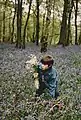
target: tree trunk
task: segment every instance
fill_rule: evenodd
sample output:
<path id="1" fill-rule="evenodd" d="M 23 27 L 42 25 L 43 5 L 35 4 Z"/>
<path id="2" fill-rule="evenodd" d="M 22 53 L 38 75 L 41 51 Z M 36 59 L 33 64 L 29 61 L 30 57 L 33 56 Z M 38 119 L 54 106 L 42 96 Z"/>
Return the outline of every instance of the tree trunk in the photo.
<path id="1" fill-rule="evenodd" d="M 40 44 L 39 43 L 39 0 L 36 0 L 36 4 L 37 10 L 36 8 L 37 12 L 37 16 L 36 27 L 36 45 Z"/>
<path id="2" fill-rule="evenodd" d="M 41 41 L 44 35 L 44 31 L 45 23 L 45 12 L 43 16 L 43 21 L 42 30 Z"/>
<path id="3" fill-rule="evenodd" d="M 35 20 L 36 22 L 35 18 L 36 20 L 34 10 L 33 12 L 33 33 L 32 38 L 32 42 L 35 43 L 36 31 L 36 23 Z"/>
<path id="4" fill-rule="evenodd" d="M 5 17 L 6 5 L 8 1 L 9 0 L 6 0 L 5 3 L 3 13 L 3 43 L 5 40 Z"/>
<path id="5" fill-rule="evenodd" d="M 78 45 L 77 36 L 77 18 L 78 6 L 78 0 L 76 0 L 76 4 L 75 15 L 75 44 Z"/>
<path id="6" fill-rule="evenodd" d="M 5 8 L 3 11 L 3 43 L 5 40 Z"/>
<path id="7" fill-rule="evenodd" d="M 1 43 L 2 35 L 2 5 L 0 5 L 0 41 Z"/>
<path id="8" fill-rule="evenodd" d="M 67 14 L 68 4 L 68 0 L 64 0 L 64 7 L 62 19 L 61 27 L 60 34 L 59 43 L 57 44 L 63 44 L 61 45 L 65 46 L 67 37 Z"/>
<path id="9" fill-rule="evenodd" d="M 19 48 L 17 47 L 21 48 L 22 46 L 21 40 L 22 42 L 21 37 L 21 33 L 22 23 L 22 0 L 21 1 L 19 0 L 18 0 L 18 4 L 17 13 L 17 36 L 16 47 Z"/>
<path id="10" fill-rule="evenodd" d="M 55 4 L 55 0 L 53 0 L 53 14 L 52 27 L 52 33 L 51 35 L 50 46 L 52 43 L 53 40 L 55 45 L 54 34 L 54 12 Z"/>
<path id="11" fill-rule="evenodd" d="M 80 29 L 79 40 L 78 41 L 80 46 L 81 42 L 81 21 L 80 23 Z"/>
<path id="12" fill-rule="evenodd" d="M 24 28 L 23 39 L 23 49 L 25 49 L 25 43 L 26 31 L 27 26 L 30 14 L 31 7 L 32 1 L 33 0 L 30 0 L 29 7 L 28 15 L 26 21 Z"/>
<path id="13" fill-rule="evenodd" d="M 22 0 L 21 0 L 20 5 L 20 9 L 19 13 L 20 17 L 19 16 L 20 24 L 20 37 L 19 44 L 19 48 L 23 47 L 22 46 L 22 33 L 21 35 L 22 27 Z"/>
<path id="14" fill-rule="evenodd" d="M 11 43 L 13 43 L 14 31 L 14 25 L 16 14 L 16 0 L 15 1 L 15 8 L 14 15 L 12 23 L 12 28 L 11 39 Z"/>
<path id="15" fill-rule="evenodd" d="M 70 24 L 72 10 L 73 8 L 73 4 L 74 6 L 73 0 L 71 0 L 71 4 L 70 2 L 71 5 L 68 5 L 72 7 L 69 8 L 69 13 L 68 22 L 68 26 L 67 37 L 67 41 L 66 45 L 69 45 L 70 41 L 69 38 L 70 40 L 71 29 L 70 28 L 71 22 Z"/>
<path id="16" fill-rule="evenodd" d="M 47 0 L 46 2 L 47 14 L 46 21 L 46 25 L 45 32 L 46 40 L 48 43 L 49 32 L 49 28 L 51 15 L 51 0 Z"/>
<path id="17" fill-rule="evenodd" d="M 10 9 L 11 13 L 10 11 L 9 23 L 9 30 L 8 41 L 10 41 L 11 35 L 11 19 L 12 11 Z"/>
<path id="18" fill-rule="evenodd" d="M 46 35 L 42 36 L 41 43 L 41 52 L 46 52 L 47 50 L 48 41 L 49 33 L 49 28 L 51 15 L 51 0 L 46 0 L 46 4 L 47 12 L 46 21 L 45 30 L 45 34 Z"/>
<path id="19" fill-rule="evenodd" d="M 17 49 L 19 46 L 20 34 L 20 22 L 19 17 L 20 17 L 19 13 L 20 9 L 20 0 L 18 0 L 17 13 L 17 36 L 16 45 Z"/>

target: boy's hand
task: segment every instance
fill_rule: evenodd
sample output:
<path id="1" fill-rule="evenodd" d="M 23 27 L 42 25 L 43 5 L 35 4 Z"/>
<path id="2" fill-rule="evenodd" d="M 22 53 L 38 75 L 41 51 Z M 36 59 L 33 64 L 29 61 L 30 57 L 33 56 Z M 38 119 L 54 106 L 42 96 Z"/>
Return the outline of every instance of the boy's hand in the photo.
<path id="1" fill-rule="evenodd" d="M 38 77 L 38 73 L 34 73 L 33 75 L 35 79 L 36 78 Z"/>
<path id="2" fill-rule="evenodd" d="M 42 70 L 44 70 L 48 69 L 48 65 L 42 65 Z"/>
<path id="3" fill-rule="evenodd" d="M 44 70 L 48 69 L 48 65 L 45 65 L 40 62 L 39 65 L 38 65 L 40 70 Z"/>

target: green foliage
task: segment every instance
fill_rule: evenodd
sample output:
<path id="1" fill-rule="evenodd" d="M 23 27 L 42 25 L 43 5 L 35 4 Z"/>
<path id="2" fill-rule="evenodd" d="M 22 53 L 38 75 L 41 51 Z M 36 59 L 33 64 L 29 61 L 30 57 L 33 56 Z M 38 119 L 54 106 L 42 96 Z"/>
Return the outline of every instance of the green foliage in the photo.
<path id="1" fill-rule="evenodd" d="M 0 2 L 1 6 L 2 4 L 3 9 L 5 9 L 5 26 L 6 24 L 5 29 L 5 34 L 6 32 L 5 37 L 5 41 L 8 41 L 11 36 L 10 32 L 9 31 L 9 21 L 10 19 L 10 24 L 11 30 L 12 32 L 13 27 L 12 29 L 12 24 L 14 12 L 13 12 L 15 9 L 15 3 L 11 1 L 8 0 L 5 8 L 5 2 L 6 1 Z M 36 12 L 35 8 L 36 10 L 36 5 L 32 4 L 32 8 L 30 18 L 28 24 L 26 36 L 26 42 L 33 41 L 32 38 L 33 40 L 33 32 L 34 34 L 34 38 L 35 36 L 35 32 L 37 32 L 33 30 L 37 29 L 33 27 L 36 27 Z M 55 42 L 52 41 L 52 44 L 57 43 L 59 35 L 59 22 L 57 17 L 56 16 L 58 15 L 55 15 L 54 25 L 55 25 L 53 39 L 51 35 L 52 31 L 52 23 L 53 21 L 51 20 L 49 35 L 49 42 L 51 39 L 52 38 Z M 41 0 L 40 2 L 40 6 L 41 6 L 43 10 L 42 9 L 42 12 L 40 8 L 40 22 L 39 20 L 40 24 L 40 28 L 39 33 L 40 38 L 38 39 L 41 39 L 42 32 L 42 28 L 43 22 L 42 24 L 43 11 L 45 12 L 45 7 L 44 8 L 43 4 L 45 5 L 45 2 Z M 28 11 L 27 9 L 27 12 L 24 12 L 24 10 L 26 11 L 25 7 L 23 10 L 22 19 L 22 31 L 21 36 L 23 36 L 23 32 L 26 19 Z M 17 36 L 17 35 L 15 35 L 16 34 L 17 34 L 17 29 L 16 31 L 17 27 L 16 29 L 17 25 L 16 20 L 18 18 L 15 18 L 15 22 L 14 27 L 14 35 Z M 3 31 L 1 28 L 1 34 L 3 39 Z M 56 3 L 55 5 L 57 6 L 58 5 L 56 4 L 61 2 L 59 1 L 57 1 L 59 2 L 55 1 Z M 14 41 L 16 41 L 16 37 L 14 37 Z M 26 2 L 29 4 L 29 1 Z M 2 23 L 3 25 L 3 21 L 2 19 Z M 56 11 L 56 7 L 55 8 Z M 10 12 L 12 11 L 12 13 Z M 58 4 L 59 5 L 61 4 Z M 11 13 L 11 16 L 10 14 Z"/>

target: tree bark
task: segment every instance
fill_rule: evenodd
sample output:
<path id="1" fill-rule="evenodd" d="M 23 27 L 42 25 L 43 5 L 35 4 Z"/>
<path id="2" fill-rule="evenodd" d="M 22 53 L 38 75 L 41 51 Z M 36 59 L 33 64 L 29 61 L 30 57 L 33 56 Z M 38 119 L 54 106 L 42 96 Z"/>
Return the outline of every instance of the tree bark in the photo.
<path id="1" fill-rule="evenodd" d="M 68 6 L 71 6 L 68 11 L 69 11 L 68 24 L 68 26 L 67 37 L 67 41 L 66 45 L 69 45 L 70 41 L 69 38 L 70 40 L 71 28 L 70 30 L 71 26 L 71 22 L 70 24 L 71 19 L 71 15 L 72 11 L 74 5 L 73 0 L 71 0 L 71 4 L 70 2 L 71 5 Z"/>
<path id="2" fill-rule="evenodd" d="M 18 4 L 17 13 L 17 37 L 16 46 L 17 48 L 21 48 L 22 47 L 22 43 L 20 42 L 22 42 L 21 37 L 21 33 L 22 23 L 22 0 L 21 1 L 19 0 L 18 0 Z"/>
<path id="3" fill-rule="evenodd" d="M 0 14 L 1 12 L 0 17 L 0 41 L 1 43 L 2 35 L 2 5 L 0 5 Z"/>
<path id="4" fill-rule="evenodd" d="M 16 45 L 17 49 L 19 46 L 20 34 L 20 22 L 19 17 L 20 5 L 20 0 L 18 0 L 17 13 L 17 36 Z"/>
<path id="5" fill-rule="evenodd" d="M 12 23 L 12 27 L 11 38 L 11 43 L 13 43 L 14 30 L 14 25 L 16 14 L 16 8 L 17 10 L 16 5 L 16 0 L 15 1 L 15 8 L 14 15 Z"/>
<path id="6" fill-rule="evenodd" d="M 3 11 L 3 43 L 5 40 L 5 8 Z"/>
<path id="7" fill-rule="evenodd" d="M 80 30 L 79 39 L 78 42 L 80 46 L 81 43 L 81 21 L 80 24 Z"/>
<path id="8" fill-rule="evenodd" d="M 39 0 L 36 0 L 36 4 L 37 10 L 36 8 L 37 12 L 37 16 L 36 27 L 36 45 L 40 44 L 39 43 Z"/>
<path id="9" fill-rule="evenodd" d="M 26 21 L 24 28 L 23 39 L 23 49 L 25 49 L 25 43 L 26 31 L 27 26 L 30 14 L 31 7 L 32 3 L 32 0 L 30 0 L 29 7 L 28 15 Z"/>
<path id="10" fill-rule="evenodd" d="M 43 16 L 43 21 L 42 30 L 41 41 L 44 35 L 44 31 L 45 25 L 45 12 Z"/>
<path id="11" fill-rule="evenodd" d="M 49 33 L 50 20 L 51 16 L 51 2 L 53 1 L 49 0 L 46 0 L 46 6 L 47 12 L 46 21 L 45 30 L 45 34 L 46 35 L 42 36 L 41 41 L 41 52 L 46 52 L 47 50 L 48 41 Z"/>
<path id="12" fill-rule="evenodd" d="M 33 12 L 33 33 L 32 38 L 32 42 L 35 43 L 36 31 L 36 19 L 34 11 Z"/>
<path id="13" fill-rule="evenodd" d="M 6 5 L 8 1 L 9 0 L 6 0 L 5 3 L 3 13 L 3 42 L 5 42 L 5 17 Z"/>
<path id="14" fill-rule="evenodd" d="M 78 6 L 78 0 L 76 0 L 76 4 L 75 15 L 75 45 L 78 45 L 77 36 L 77 18 Z"/>
<path id="15" fill-rule="evenodd" d="M 67 37 L 67 14 L 68 4 L 68 0 L 64 0 L 64 7 L 62 19 L 61 27 L 60 34 L 59 43 L 57 44 L 63 44 L 61 45 L 65 46 Z"/>
<path id="16" fill-rule="evenodd" d="M 10 41 L 11 35 L 11 18 L 12 12 L 10 8 L 11 13 L 10 11 L 9 23 L 9 30 L 8 41 Z"/>
<path id="17" fill-rule="evenodd" d="M 51 15 L 51 0 L 47 0 L 46 3 L 47 12 L 46 21 L 46 25 L 45 32 L 46 40 L 48 43 L 49 32 L 49 28 Z"/>
<path id="18" fill-rule="evenodd" d="M 51 35 L 50 46 L 52 43 L 53 40 L 55 45 L 54 34 L 54 12 L 55 4 L 55 0 L 53 0 L 53 13 L 52 26 L 52 33 Z"/>
<path id="19" fill-rule="evenodd" d="M 23 47 L 22 46 L 22 33 L 21 35 L 22 27 L 22 0 L 21 0 L 20 5 L 20 9 L 19 13 L 20 17 L 19 16 L 20 24 L 20 37 L 19 44 L 19 48 Z"/>

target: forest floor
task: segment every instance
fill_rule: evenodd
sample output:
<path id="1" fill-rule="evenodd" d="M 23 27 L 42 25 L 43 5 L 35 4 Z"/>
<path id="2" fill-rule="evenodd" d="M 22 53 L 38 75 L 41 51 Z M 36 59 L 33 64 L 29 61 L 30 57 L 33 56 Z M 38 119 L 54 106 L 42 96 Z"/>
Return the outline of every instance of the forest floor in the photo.
<path id="1" fill-rule="evenodd" d="M 64 48 L 60 46 L 55 47 L 53 46 L 49 47 L 48 52 L 45 54 L 51 54 L 54 58 L 54 67 L 57 69 L 59 77 L 59 89 L 60 95 L 57 100 L 52 100 L 48 101 L 42 97 L 38 99 L 38 102 L 33 101 L 32 98 L 34 97 L 35 91 L 34 82 L 31 75 L 30 71 L 27 71 L 25 66 L 25 62 L 30 59 L 32 55 L 36 56 L 38 60 L 41 58 L 42 54 L 40 52 L 40 48 L 32 44 L 27 45 L 25 50 L 15 48 L 15 46 L 14 45 L 6 44 L 0 44 L 0 120 L 55 120 L 53 119 L 62 120 L 81 120 L 81 46 L 75 46 L 77 45 L 69 46 Z M 63 108 L 61 108 L 57 109 L 53 107 L 60 101 L 62 104 L 59 106 Z"/>

